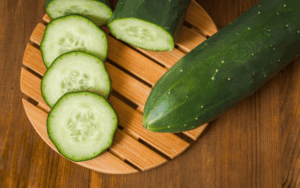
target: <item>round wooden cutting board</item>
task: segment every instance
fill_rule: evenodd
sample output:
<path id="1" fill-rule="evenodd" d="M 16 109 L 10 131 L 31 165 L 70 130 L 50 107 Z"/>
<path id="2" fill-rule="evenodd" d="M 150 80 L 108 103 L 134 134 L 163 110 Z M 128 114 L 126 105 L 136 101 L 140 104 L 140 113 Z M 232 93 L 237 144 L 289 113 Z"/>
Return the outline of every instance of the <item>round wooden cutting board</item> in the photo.
<path id="1" fill-rule="evenodd" d="M 142 127 L 142 114 L 146 101 L 151 89 L 161 76 L 184 55 L 204 41 L 210 36 L 217 32 L 217 28 L 211 18 L 199 4 L 192 0 L 187 11 L 184 23 L 180 31 L 179 36 L 176 42 L 176 48 L 169 52 L 154 52 L 133 47 L 118 40 L 113 37 L 106 26 L 100 27 L 107 34 L 108 44 L 108 56 L 105 64 L 112 81 L 113 92 L 109 100 L 113 107 L 116 111 L 119 119 L 119 127 L 115 135 L 113 144 L 110 149 L 99 156 L 91 160 L 76 163 L 87 168 L 103 173 L 116 174 L 127 174 L 150 169 L 161 165 L 176 157 L 187 149 L 190 145 L 192 141 L 198 138 L 208 124 L 206 124 L 194 130 L 176 134 L 168 133 L 153 133 Z M 43 18 L 43 23 L 39 23 L 33 32 L 30 38 L 30 42 L 27 46 L 24 54 L 23 63 L 23 67 L 21 71 L 21 90 L 27 97 L 22 99 L 23 104 L 28 117 L 36 131 L 49 146 L 57 152 L 57 150 L 47 135 L 46 122 L 50 108 L 43 100 L 40 89 L 41 79 L 46 70 L 41 55 L 39 48 L 46 26 L 50 19 L 47 14 Z"/>

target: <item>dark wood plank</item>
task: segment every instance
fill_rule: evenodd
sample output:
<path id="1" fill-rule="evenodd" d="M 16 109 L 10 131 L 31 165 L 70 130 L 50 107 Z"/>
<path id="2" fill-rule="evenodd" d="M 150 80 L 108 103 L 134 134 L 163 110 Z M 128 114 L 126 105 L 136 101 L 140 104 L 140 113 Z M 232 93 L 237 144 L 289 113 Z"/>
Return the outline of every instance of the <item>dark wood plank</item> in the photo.
<path id="1" fill-rule="evenodd" d="M 287 97 L 284 97 L 284 105 L 281 106 L 281 113 L 280 120 L 282 128 L 281 134 L 282 138 L 282 156 L 281 161 L 282 167 L 282 181 L 283 187 L 295 187 L 296 181 L 299 175 L 300 147 L 300 128 L 299 126 L 300 122 L 299 118 L 300 114 L 300 109 L 299 102 L 300 96 L 299 92 L 300 84 L 300 77 L 299 73 L 300 69 L 300 65 L 299 64 L 300 60 L 299 58 L 289 65 L 282 72 L 283 83 L 287 83 L 282 88 L 282 95 Z"/>

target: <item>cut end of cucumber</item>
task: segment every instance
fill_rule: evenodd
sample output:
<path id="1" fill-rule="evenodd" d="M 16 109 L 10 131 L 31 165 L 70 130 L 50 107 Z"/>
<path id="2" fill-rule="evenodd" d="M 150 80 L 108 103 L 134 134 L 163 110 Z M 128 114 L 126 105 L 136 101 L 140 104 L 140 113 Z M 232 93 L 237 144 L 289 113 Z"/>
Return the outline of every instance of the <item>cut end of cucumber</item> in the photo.
<path id="1" fill-rule="evenodd" d="M 159 26 L 149 22 L 142 20 L 134 18 L 125 18 L 123 19 L 118 19 L 108 23 L 108 26 L 111 32 L 116 38 L 126 42 L 134 46 L 144 49 L 156 51 L 170 51 L 174 48 L 174 44 L 173 37 L 165 30 Z"/>
<path id="2" fill-rule="evenodd" d="M 101 26 L 107 23 L 112 14 L 112 10 L 105 4 L 98 1 L 90 0 L 91 1 L 83 0 L 54 0 L 46 7 L 46 11 L 52 20 L 53 19 L 54 19 L 71 14 L 79 14 L 83 16 L 87 17 L 96 24 L 96 25 Z"/>

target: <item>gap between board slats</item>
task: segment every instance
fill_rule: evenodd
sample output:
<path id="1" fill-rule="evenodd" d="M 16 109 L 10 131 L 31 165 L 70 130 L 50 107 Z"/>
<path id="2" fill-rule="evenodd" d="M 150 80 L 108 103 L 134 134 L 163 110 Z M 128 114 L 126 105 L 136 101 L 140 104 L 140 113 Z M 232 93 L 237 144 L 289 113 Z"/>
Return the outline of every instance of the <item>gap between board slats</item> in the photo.
<path id="1" fill-rule="evenodd" d="M 185 15 L 185 20 L 189 23 L 194 26 L 192 29 L 198 32 L 204 36 L 207 37 L 207 36 L 211 36 L 217 32 L 218 30 L 215 24 L 212 20 L 211 18 L 206 12 L 195 0 L 191 0 L 191 2 L 187 10 L 186 17 Z"/>
<path id="2" fill-rule="evenodd" d="M 148 96 L 151 90 L 151 88 L 145 85 L 139 81 L 130 76 L 114 66 L 106 62 L 106 66 L 109 73 L 113 81 L 112 83 L 113 89 L 114 89 L 119 93 L 121 94 L 134 103 L 138 105 L 138 110 L 142 113 Z M 35 43 L 35 44 L 40 45 L 46 26 L 42 24 L 38 24 L 38 25 L 31 36 L 30 40 Z M 183 135 L 184 134 L 195 140 L 196 140 L 201 133 L 207 125 L 208 124 L 205 124 L 200 127 L 190 131 L 183 132 Z M 144 64 L 138 64 L 140 63 L 139 59 L 135 59 L 135 63 L 140 65 L 141 66 L 146 65 Z M 149 66 L 144 68 L 149 70 L 149 72 L 155 72 L 150 68 L 153 66 Z M 129 69 L 130 71 L 130 67 L 126 67 L 127 71 Z M 129 54 L 133 59 L 135 57 Z M 152 63 L 156 66 L 158 64 Z M 125 65 L 131 65 L 129 64 L 131 63 L 127 64 Z M 133 52 L 135 51 L 131 51 L 129 52 Z"/>
<path id="3" fill-rule="evenodd" d="M 123 128 L 135 133 L 135 134 L 139 135 L 138 139 L 141 139 L 161 152 L 167 156 L 173 158 L 177 156 L 181 153 L 188 148 L 189 144 L 175 135 L 170 133 L 161 134 L 153 133 L 149 131 L 142 127 L 142 114 L 138 112 L 118 99 L 112 96 L 109 100 L 116 111 L 119 119 L 119 123 Z M 40 90 L 37 89 L 42 81 L 34 75 L 28 71 L 22 68 L 21 75 L 21 91 L 25 94 L 29 96 L 34 100 L 38 102 L 43 101 Z M 29 79 L 32 82 L 28 82 Z M 46 112 L 49 113 L 50 110 Z"/>

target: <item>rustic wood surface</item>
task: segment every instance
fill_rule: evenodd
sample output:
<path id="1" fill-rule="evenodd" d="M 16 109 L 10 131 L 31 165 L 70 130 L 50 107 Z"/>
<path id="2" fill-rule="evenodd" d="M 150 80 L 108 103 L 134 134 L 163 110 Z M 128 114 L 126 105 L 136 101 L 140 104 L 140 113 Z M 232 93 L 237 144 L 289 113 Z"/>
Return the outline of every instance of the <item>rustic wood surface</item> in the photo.
<path id="1" fill-rule="evenodd" d="M 137 188 L 146 187 L 153 188 L 157 187 L 168 188 L 229 187 L 300 187 L 300 129 L 299 122 L 300 64 L 300 59 L 295 60 L 254 94 L 215 120 L 211 122 L 199 139 L 193 143 L 189 149 L 176 158 L 161 166 L 148 171 L 125 175 L 110 175 L 94 171 L 75 164 L 62 157 L 49 147 L 33 128 L 24 110 L 22 100 L 24 96 L 20 89 L 20 77 L 24 51 L 34 29 L 44 15 L 44 1 L 38 0 L 1 0 L 0 9 L 0 111 L 0 187 L 72 187 L 113 187 Z M 255 4 L 259 0 L 198 0 L 199 4 L 207 11 L 219 29 L 225 26 Z M 111 3 L 114 7 L 116 1 Z"/>

